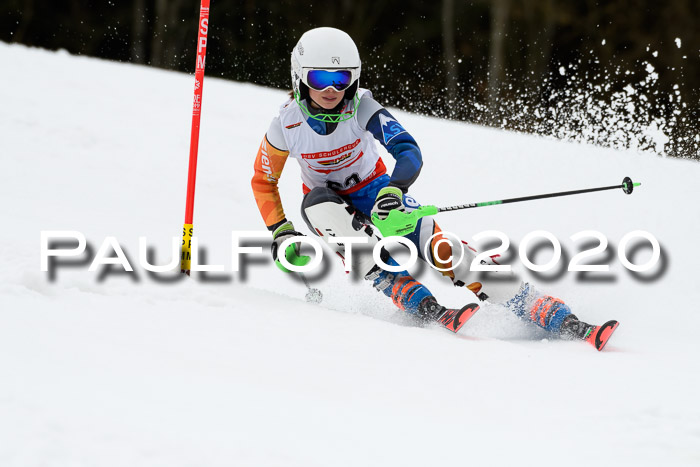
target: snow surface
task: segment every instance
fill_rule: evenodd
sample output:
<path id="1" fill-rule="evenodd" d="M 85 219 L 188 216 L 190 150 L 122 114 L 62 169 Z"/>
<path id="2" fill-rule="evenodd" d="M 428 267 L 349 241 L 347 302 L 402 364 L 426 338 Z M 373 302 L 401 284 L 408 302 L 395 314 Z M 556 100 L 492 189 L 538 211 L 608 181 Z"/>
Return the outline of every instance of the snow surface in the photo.
<path id="1" fill-rule="evenodd" d="M 6 65 L 0 81 L 2 143 L 0 181 L 3 223 L 0 278 L 0 466 L 136 466 L 581 465 L 700 465 L 699 282 L 698 278 L 700 217 L 697 163 L 602 149 L 394 112 L 423 148 L 426 166 L 411 193 L 425 204 L 448 205 L 619 183 L 625 175 L 643 183 L 630 197 L 616 191 L 440 214 L 441 227 L 466 239 L 480 230 L 505 231 L 515 245 L 530 231 L 544 229 L 558 236 L 569 259 L 579 247 L 568 238 L 580 230 L 597 229 L 610 239 L 609 253 L 593 259 L 611 264 L 610 274 L 589 274 L 586 282 L 573 273 L 531 278 L 541 289 L 565 299 L 582 319 L 598 324 L 614 317 L 622 323 L 607 349 L 600 353 L 584 343 L 553 340 L 497 306 L 485 306 L 457 336 L 441 329 L 409 327 L 388 301 L 363 282 L 345 276 L 341 265 L 329 257 L 329 272 L 313 282 L 325 294 L 322 306 L 304 303 L 305 287 L 299 280 L 276 270 L 265 254 L 249 263 L 244 276 L 230 272 L 231 230 L 264 230 L 249 185 L 255 153 L 270 120 L 286 97 L 282 91 L 211 79 L 205 84 L 194 228 L 211 264 L 223 264 L 227 272 L 183 279 L 179 274 L 148 275 L 138 262 L 138 236 L 147 236 L 160 265 L 169 261 L 171 236 L 180 237 L 184 209 L 193 80 L 191 76 L 0 43 L 0 61 Z M 80 230 L 95 252 L 107 235 L 118 238 L 136 272 L 106 275 L 88 271 L 90 257 L 75 265 L 58 267 L 53 281 L 39 266 L 41 230 Z M 648 230 L 662 243 L 662 267 L 645 281 L 623 269 L 615 253 L 621 237 L 632 230 Z M 297 164 L 289 161 L 280 185 L 288 217 L 305 230 L 297 207 L 302 197 Z M 419 276 L 447 306 L 460 306 L 469 298 L 430 270 Z M 633 261 L 643 264 L 651 251 L 642 247 Z M 545 248 L 535 261 L 544 264 L 550 255 Z"/>

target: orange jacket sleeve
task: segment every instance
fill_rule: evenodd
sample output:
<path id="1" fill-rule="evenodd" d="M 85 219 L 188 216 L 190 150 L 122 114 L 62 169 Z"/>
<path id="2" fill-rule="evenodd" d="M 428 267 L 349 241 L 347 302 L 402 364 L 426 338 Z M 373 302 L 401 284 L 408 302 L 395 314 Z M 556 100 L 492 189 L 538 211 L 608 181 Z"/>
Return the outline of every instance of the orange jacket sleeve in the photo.
<path id="1" fill-rule="evenodd" d="M 288 156 L 289 152 L 278 149 L 271 145 L 267 139 L 267 134 L 263 139 L 254 164 L 254 174 L 251 183 L 255 199 L 266 226 L 270 227 L 285 219 L 285 216 L 277 185 L 280 176 L 282 172 Z"/>

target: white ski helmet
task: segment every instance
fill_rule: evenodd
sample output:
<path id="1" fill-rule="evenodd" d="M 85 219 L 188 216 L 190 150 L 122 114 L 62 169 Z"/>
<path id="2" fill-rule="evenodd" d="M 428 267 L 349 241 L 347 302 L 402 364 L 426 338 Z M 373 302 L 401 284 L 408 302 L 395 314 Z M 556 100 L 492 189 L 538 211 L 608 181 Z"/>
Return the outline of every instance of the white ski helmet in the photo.
<path id="1" fill-rule="evenodd" d="M 345 99 L 352 100 L 355 96 L 359 83 L 361 68 L 361 62 L 358 50 L 352 38 L 346 33 L 338 29 L 327 27 L 322 27 L 307 31 L 303 34 L 294 48 L 291 55 L 291 72 L 293 91 L 296 99 L 307 99 L 309 85 L 308 72 L 315 69 L 330 70 L 349 70 L 351 74 L 350 86 L 346 89 Z"/>

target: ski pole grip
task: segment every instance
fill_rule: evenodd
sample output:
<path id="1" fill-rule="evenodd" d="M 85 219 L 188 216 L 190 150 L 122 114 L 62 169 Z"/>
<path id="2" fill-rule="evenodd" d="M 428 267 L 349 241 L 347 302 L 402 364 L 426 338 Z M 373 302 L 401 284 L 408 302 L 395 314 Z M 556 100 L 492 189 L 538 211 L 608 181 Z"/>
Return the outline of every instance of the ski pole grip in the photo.
<path id="1" fill-rule="evenodd" d="M 380 231 L 384 237 L 393 236 L 404 236 L 413 232 L 416 228 L 419 219 L 425 216 L 434 215 L 438 213 L 438 207 L 431 205 L 426 206 L 422 206 L 408 213 L 395 210 L 390 211 L 386 219 L 383 220 L 378 217 L 376 213 L 373 213 L 371 219 L 373 223 Z"/>

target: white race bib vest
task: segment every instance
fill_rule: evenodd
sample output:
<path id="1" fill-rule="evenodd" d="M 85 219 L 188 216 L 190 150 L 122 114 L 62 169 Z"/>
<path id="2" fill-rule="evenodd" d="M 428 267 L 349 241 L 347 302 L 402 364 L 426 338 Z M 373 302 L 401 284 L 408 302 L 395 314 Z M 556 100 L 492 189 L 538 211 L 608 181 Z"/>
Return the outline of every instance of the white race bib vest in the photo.
<path id="1" fill-rule="evenodd" d="M 290 157 L 296 158 L 301 168 L 301 175 L 304 185 L 310 189 L 318 187 L 329 187 L 338 192 L 352 192 L 354 187 L 369 179 L 378 175 L 378 164 L 380 156 L 375 146 L 374 139 L 370 132 L 362 129 L 357 121 L 357 114 L 345 121 L 338 123 L 337 128 L 329 135 L 318 135 L 306 121 L 307 118 L 296 103 L 292 101 L 280 109 L 280 121 Z M 358 99 L 370 91 L 363 89 L 358 89 Z M 380 171 L 384 166 L 380 162 Z"/>

